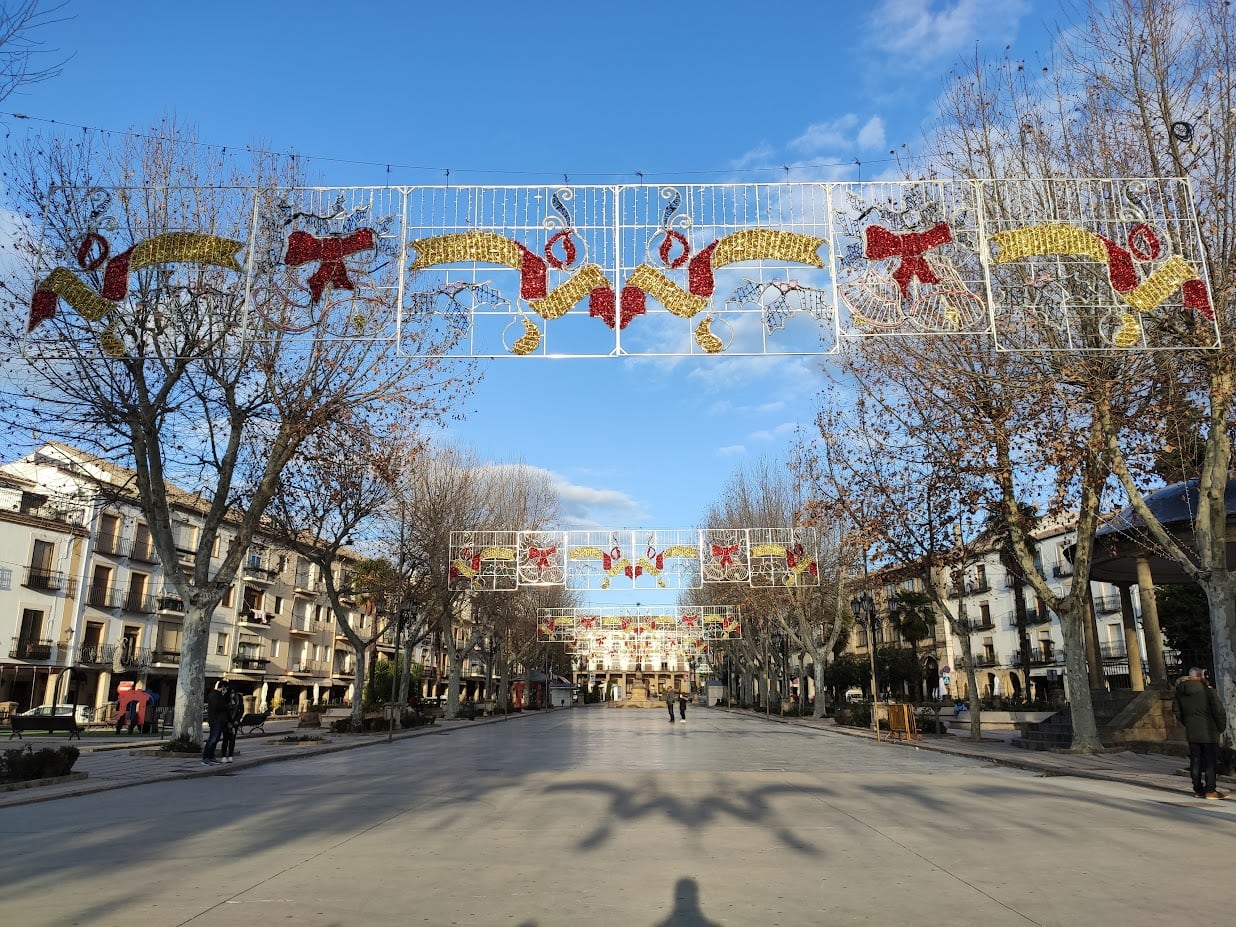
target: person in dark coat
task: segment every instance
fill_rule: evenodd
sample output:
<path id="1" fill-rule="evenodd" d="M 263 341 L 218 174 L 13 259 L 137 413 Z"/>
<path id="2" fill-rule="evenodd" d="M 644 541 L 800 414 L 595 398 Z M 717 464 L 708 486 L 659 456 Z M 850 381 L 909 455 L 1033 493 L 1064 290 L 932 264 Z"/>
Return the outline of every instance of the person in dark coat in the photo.
<path id="1" fill-rule="evenodd" d="M 680 719 L 684 723 L 686 720 L 686 712 L 688 697 L 686 693 L 680 690 L 677 697 Z"/>
<path id="2" fill-rule="evenodd" d="M 217 765 L 218 761 L 215 757 L 215 751 L 227 725 L 228 719 L 228 700 L 226 694 L 217 683 L 214 688 L 207 694 L 206 703 L 209 732 L 203 751 L 202 765 L 207 766 Z"/>
<path id="3" fill-rule="evenodd" d="M 666 688 L 665 700 L 669 715 L 669 723 L 675 723 L 675 704 L 677 700 L 673 685 Z"/>
<path id="4" fill-rule="evenodd" d="M 1220 742 L 1227 723 L 1226 712 L 1215 690 L 1207 684 L 1204 670 L 1195 666 L 1176 686 L 1173 709 L 1176 717 L 1185 728 L 1190 758 L 1190 772 L 1195 795 L 1207 799 L 1223 799 L 1227 794 L 1216 790 L 1216 779 Z"/>

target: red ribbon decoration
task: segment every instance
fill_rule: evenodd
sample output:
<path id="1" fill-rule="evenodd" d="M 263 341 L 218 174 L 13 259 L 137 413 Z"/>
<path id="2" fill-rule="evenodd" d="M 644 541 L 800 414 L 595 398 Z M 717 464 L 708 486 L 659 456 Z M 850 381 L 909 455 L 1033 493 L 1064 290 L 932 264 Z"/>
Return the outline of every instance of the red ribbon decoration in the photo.
<path id="1" fill-rule="evenodd" d="M 895 233 L 875 224 L 865 229 L 866 245 L 866 257 L 876 260 L 896 257 L 902 259 L 891 276 L 899 285 L 902 298 L 909 298 L 908 283 L 915 278 L 924 283 L 939 283 L 938 279 L 923 256 L 927 251 L 953 241 L 951 230 L 947 223 L 940 223 L 925 232 L 909 233 Z"/>
<path id="2" fill-rule="evenodd" d="M 530 561 L 534 561 L 538 571 L 544 570 L 550 566 L 550 558 L 558 551 L 556 546 L 543 549 L 534 546 L 530 546 L 528 550 L 527 555 Z"/>
<path id="3" fill-rule="evenodd" d="M 646 296 L 643 290 L 630 286 L 623 286 L 621 296 L 620 307 L 616 309 L 614 289 L 605 286 L 594 288 L 589 294 L 589 316 L 601 318 L 609 328 L 624 329 L 635 318 L 646 313 Z"/>
<path id="4" fill-rule="evenodd" d="M 722 569 L 733 566 L 733 555 L 739 551 L 741 545 L 723 546 L 713 544 L 711 547 L 711 553 L 714 558 L 720 557 L 720 565 Z"/>
<path id="5" fill-rule="evenodd" d="M 348 274 L 343 258 L 375 247 L 375 236 L 371 229 L 359 229 L 347 236 L 328 236 L 320 238 L 299 229 L 290 234 L 284 264 L 293 267 L 315 261 L 321 263 L 308 281 L 313 303 L 320 301 L 327 283 L 338 289 L 354 290 L 354 286 Z"/>

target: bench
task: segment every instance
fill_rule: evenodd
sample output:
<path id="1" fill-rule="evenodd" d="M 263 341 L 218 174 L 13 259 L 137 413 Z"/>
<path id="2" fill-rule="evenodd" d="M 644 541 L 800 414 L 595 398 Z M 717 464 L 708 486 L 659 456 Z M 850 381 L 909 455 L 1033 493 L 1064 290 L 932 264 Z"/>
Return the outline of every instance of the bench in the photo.
<path id="1" fill-rule="evenodd" d="M 72 715 L 60 715 L 30 716 L 14 715 L 9 719 L 12 728 L 9 739 L 15 736 L 22 740 L 24 731 L 46 731 L 50 734 L 57 731 L 68 731 L 70 740 L 75 736 L 81 739 L 82 729 Z"/>
<path id="2" fill-rule="evenodd" d="M 251 734 L 258 732 L 265 734 L 263 725 L 270 715 L 270 711 L 256 713 L 247 713 L 243 716 L 238 724 L 238 733 L 243 734 Z"/>

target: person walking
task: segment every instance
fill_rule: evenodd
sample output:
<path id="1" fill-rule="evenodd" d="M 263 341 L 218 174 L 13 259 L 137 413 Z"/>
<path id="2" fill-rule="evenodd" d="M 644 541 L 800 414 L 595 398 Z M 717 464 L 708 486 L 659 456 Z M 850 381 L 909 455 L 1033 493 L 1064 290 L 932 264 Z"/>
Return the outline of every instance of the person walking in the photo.
<path id="1" fill-rule="evenodd" d="M 1225 798 L 1227 794 L 1216 790 L 1216 780 L 1220 741 L 1227 722 L 1225 710 L 1215 690 L 1208 685 L 1203 668 L 1192 667 L 1187 676 L 1181 679 L 1175 688 L 1173 709 L 1176 717 L 1185 728 L 1190 760 L 1190 771 L 1194 793 L 1199 797 L 1212 800 Z"/>
<path id="2" fill-rule="evenodd" d="M 227 705 L 227 720 L 220 740 L 221 754 L 221 761 L 226 764 L 232 764 L 237 736 L 240 723 L 244 716 L 244 703 L 240 691 L 229 682 L 225 689 L 225 693 Z"/>
<path id="3" fill-rule="evenodd" d="M 687 694 L 680 689 L 677 698 L 680 717 L 680 721 L 685 723 L 686 719 L 686 711 L 688 698 Z"/>
<path id="4" fill-rule="evenodd" d="M 666 688 L 665 700 L 669 716 L 669 721 L 671 724 L 675 722 L 675 710 L 676 694 L 672 683 Z"/>
<path id="5" fill-rule="evenodd" d="M 215 757 L 215 751 L 227 724 L 228 714 L 228 707 L 227 698 L 219 683 L 207 694 L 206 704 L 209 732 L 203 751 L 202 766 L 209 766 L 217 765 L 219 761 Z"/>

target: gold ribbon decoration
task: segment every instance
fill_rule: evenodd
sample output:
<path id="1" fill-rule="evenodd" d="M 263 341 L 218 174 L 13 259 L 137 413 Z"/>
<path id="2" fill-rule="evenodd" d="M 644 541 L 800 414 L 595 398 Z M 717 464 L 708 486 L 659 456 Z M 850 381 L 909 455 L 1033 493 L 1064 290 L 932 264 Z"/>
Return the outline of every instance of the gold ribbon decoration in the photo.
<path id="1" fill-rule="evenodd" d="M 409 245 L 416 253 L 416 257 L 408 269 L 414 271 L 441 264 L 474 262 L 499 264 L 520 270 L 523 262 L 524 249 L 515 241 L 492 232 L 471 231 L 426 238 L 413 241 Z"/>
<path id="2" fill-rule="evenodd" d="M 609 282 L 600 267 L 595 264 L 585 264 L 565 282 L 550 292 L 542 298 L 529 300 L 529 304 L 543 319 L 550 320 L 559 318 L 598 287 L 608 286 Z"/>
<path id="3" fill-rule="evenodd" d="M 711 263 L 714 269 L 742 261 L 773 260 L 798 263 L 820 268 L 825 267 L 817 251 L 824 242 L 823 238 L 771 229 L 760 228 L 736 232 L 719 239 L 713 251 Z"/>
<path id="4" fill-rule="evenodd" d="M 655 299 L 671 313 L 684 318 L 691 318 L 709 304 L 706 297 L 693 295 L 684 290 L 659 271 L 647 264 L 642 264 L 634 269 L 626 281 L 626 285 L 642 290 Z"/>

